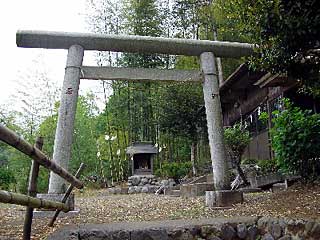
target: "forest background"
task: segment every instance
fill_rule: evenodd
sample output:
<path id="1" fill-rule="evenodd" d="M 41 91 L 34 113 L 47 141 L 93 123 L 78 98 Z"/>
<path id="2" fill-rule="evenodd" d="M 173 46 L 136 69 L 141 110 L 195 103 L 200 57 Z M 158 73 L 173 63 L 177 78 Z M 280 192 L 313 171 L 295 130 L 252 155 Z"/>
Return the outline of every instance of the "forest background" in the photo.
<path id="1" fill-rule="evenodd" d="M 98 107 L 96 96 L 91 93 L 79 97 L 76 116 L 70 170 L 75 171 L 82 161 L 88 164 L 83 177 L 95 176 L 102 182 L 106 181 L 110 184 L 125 180 L 130 174 L 130 160 L 124 150 L 132 143 L 138 141 L 152 142 L 159 150 L 155 160 L 156 173 L 160 175 L 164 164 L 171 163 L 192 163 L 199 173 L 210 172 L 211 163 L 208 145 L 202 86 L 188 83 L 170 83 L 172 84 L 119 82 L 120 81 L 100 81 L 103 94 L 103 108 Z M 261 44 L 260 57 L 249 59 L 222 59 L 222 65 L 217 60 L 220 81 L 229 76 L 241 63 L 250 62 L 252 67 L 273 71 L 287 71 L 293 65 L 290 61 L 279 63 L 281 59 L 290 59 L 288 51 L 279 45 L 285 45 L 287 39 L 282 36 L 283 32 L 266 32 L 281 14 L 278 1 L 217 0 L 213 1 L 175 0 L 89 0 L 86 17 L 89 32 L 112 34 L 128 34 L 160 37 L 247 42 Z M 44 151 L 48 156 L 52 156 L 60 93 L 59 88 L 48 79 L 45 72 L 40 71 L 29 77 L 37 80 L 28 85 L 21 84 L 15 96 L 16 101 L 21 101 L 23 106 L 20 111 L 14 111 L 5 106 L 0 106 L 0 122 L 18 133 L 30 142 L 34 142 L 37 136 L 44 137 Z M 101 52 L 96 54 L 96 62 L 98 66 L 155 68 L 162 69 L 199 69 L 199 60 L 195 57 L 191 57 L 149 54 L 137 54 L 106 52 Z M 22 154 L 0 142 L 0 187 L 25 193 L 30 163 Z M 39 187 L 40 192 L 46 192 L 48 184 L 48 172 L 41 168 Z M 30 89 L 38 89 L 42 94 L 38 96 L 31 93 Z M 274 29 L 289 28 L 280 24 Z M 306 21 L 305 25 L 315 27 Z M 269 48 L 270 44 L 279 48 Z M 282 68 L 274 68 L 275 63 Z M 297 31 L 297 35 L 306 35 Z M 303 24 L 297 28 L 304 28 Z M 317 90 L 313 84 L 311 88 Z M 296 1 L 296 5 L 302 1 Z M 305 89 L 310 89 L 308 85 Z"/>

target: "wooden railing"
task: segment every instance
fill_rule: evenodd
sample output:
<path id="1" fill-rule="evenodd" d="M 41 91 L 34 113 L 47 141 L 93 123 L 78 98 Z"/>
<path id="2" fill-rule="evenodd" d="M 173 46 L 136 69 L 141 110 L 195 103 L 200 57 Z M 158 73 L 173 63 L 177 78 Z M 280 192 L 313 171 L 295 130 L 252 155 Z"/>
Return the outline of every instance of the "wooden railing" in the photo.
<path id="1" fill-rule="evenodd" d="M 49 159 L 42 151 L 43 140 L 41 137 L 37 138 L 35 146 L 32 145 L 17 135 L 17 134 L 1 124 L 0 125 L 0 140 L 15 148 L 32 159 L 32 163 L 29 178 L 28 195 L 21 194 L 0 190 L 0 202 L 5 203 L 27 206 L 24 224 L 23 235 L 23 240 L 29 240 L 31 236 L 31 228 L 34 208 L 39 208 L 51 210 L 55 210 L 55 213 L 48 226 L 53 226 L 54 222 L 61 211 L 67 212 L 71 210 L 66 202 L 74 187 L 83 188 L 83 183 L 78 179 L 84 167 L 83 162 L 80 166 L 75 176 L 71 175 L 68 171 Z M 41 199 L 36 197 L 37 189 L 37 181 L 40 165 L 52 171 L 70 183 L 70 185 L 60 202 Z"/>

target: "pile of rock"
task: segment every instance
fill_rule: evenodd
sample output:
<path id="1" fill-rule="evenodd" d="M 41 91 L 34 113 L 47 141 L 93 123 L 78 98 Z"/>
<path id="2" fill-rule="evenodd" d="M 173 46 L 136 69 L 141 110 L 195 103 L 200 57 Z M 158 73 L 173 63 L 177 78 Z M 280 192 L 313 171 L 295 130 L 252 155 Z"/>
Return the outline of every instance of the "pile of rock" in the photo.
<path id="1" fill-rule="evenodd" d="M 157 178 L 153 175 L 133 175 L 128 178 L 128 192 L 129 194 L 136 193 L 153 193 L 159 188 L 160 184 L 160 183 Z"/>
<path id="2" fill-rule="evenodd" d="M 155 193 L 162 185 L 162 191 L 164 191 L 164 189 L 168 189 L 172 188 L 176 184 L 174 180 L 172 179 L 161 180 L 153 175 L 133 175 L 128 178 L 128 180 L 127 187 L 113 187 L 108 189 L 109 194 L 123 194 L 144 193 Z"/>

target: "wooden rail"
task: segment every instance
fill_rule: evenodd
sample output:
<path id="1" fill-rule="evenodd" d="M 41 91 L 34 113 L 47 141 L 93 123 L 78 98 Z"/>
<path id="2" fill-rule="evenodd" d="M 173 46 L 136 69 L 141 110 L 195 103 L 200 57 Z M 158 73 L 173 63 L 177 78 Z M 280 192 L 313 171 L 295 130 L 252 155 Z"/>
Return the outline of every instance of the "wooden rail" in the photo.
<path id="1" fill-rule="evenodd" d="M 81 165 L 75 176 L 72 175 L 66 170 L 51 160 L 41 151 L 43 143 L 43 139 L 41 137 L 37 138 L 35 146 L 33 146 L 6 127 L 0 124 L 0 140 L 15 148 L 23 153 L 33 159 L 29 176 L 28 195 L 19 194 L 6 191 L 0 190 L 0 203 L 16 204 L 24 206 L 27 206 L 24 224 L 23 235 L 23 240 L 30 240 L 31 236 L 31 228 L 34 208 L 41 208 L 51 210 L 56 210 L 55 214 L 50 223 L 53 224 L 60 211 L 68 212 L 70 210 L 69 205 L 65 203 L 74 187 L 81 188 L 83 187 L 83 183 L 77 179 L 84 167 L 83 162 Z M 37 181 L 40 165 L 52 171 L 70 183 L 70 185 L 61 202 L 47 200 L 35 197 L 37 192 Z"/>
<path id="2" fill-rule="evenodd" d="M 68 205 L 64 203 L 47 200 L 37 198 L 28 196 L 21 194 L 14 193 L 2 190 L 0 190 L 0 202 L 4 203 L 15 204 L 32 207 L 33 208 L 41 208 L 50 210 L 55 209 L 61 210 L 62 211 L 67 212 L 69 211 L 69 207 Z"/>
<path id="3" fill-rule="evenodd" d="M 58 165 L 54 162 L 52 161 L 41 151 L 27 142 L 12 131 L 6 127 L 1 124 L 0 125 L 0 140 L 1 140 L 6 143 L 20 151 L 30 157 L 41 165 L 52 171 L 58 175 L 63 178 L 74 186 L 78 188 L 82 188 L 83 187 L 83 183 L 73 176 L 63 168 Z"/>
<path id="4" fill-rule="evenodd" d="M 65 203 L 70 195 L 74 187 L 73 185 L 70 185 L 64 195 L 61 201 L 63 203 Z M 61 211 L 57 209 L 55 212 L 54 216 L 53 216 L 48 225 L 48 226 L 52 227 L 53 226 L 56 219 Z M 75 175 L 75 177 L 79 177 L 81 173 L 85 167 L 84 163 L 81 163 L 81 164 L 78 170 Z"/>

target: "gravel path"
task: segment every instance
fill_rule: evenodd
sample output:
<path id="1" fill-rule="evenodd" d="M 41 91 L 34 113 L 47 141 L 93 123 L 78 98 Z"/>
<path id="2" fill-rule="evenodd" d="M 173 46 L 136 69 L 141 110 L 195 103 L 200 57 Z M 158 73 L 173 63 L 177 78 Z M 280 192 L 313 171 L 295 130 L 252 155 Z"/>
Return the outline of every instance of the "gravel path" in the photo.
<path id="1" fill-rule="evenodd" d="M 158 196 L 150 194 L 118 195 L 107 195 L 106 190 L 92 191 L 87 191 L 84 193 L 77 193 L 76 202 L 77 208 L 81 209 L 80 213 L 76 216 L 59 218 L 56 223 L 54 228 L 45 227 L 50 218 L 38 218 L 34 219 L 32 233 L 34 239 L 45 239 L 48 234 L 53 231 L 64 225 L 70 224 L 91 223 L 106 223 L 124 221 L 146 221 L 176 219 L 191 219 L 215 217 L 250 216 L 264 216 L 320 219 L 320 185 L 306 186 L 299 185 L 285 191 L 277 193 L 272 193 L 268 192 L 251 194 L 245 194 L 245 202 L 227 210 L 215 210 L 204 207 L 204 197 L 188 199 L 178 197 Z M 23 225 L 24 211 L 24 207 L 0 204 L 0 239 L 21 239 Z"/>

